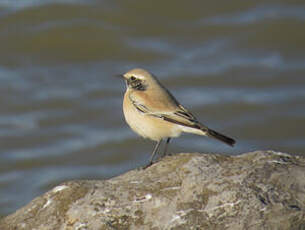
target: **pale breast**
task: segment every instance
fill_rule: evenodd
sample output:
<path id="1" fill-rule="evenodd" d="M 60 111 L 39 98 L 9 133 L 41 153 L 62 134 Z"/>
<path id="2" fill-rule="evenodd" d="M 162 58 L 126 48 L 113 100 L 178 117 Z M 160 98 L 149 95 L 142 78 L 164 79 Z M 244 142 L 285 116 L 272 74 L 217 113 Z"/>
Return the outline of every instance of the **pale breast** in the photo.
<path id="1" fill-rule="evenodd" d="M 123 109 L 125 119 L 128 124 L 134 132 L 145 138 L 148 138 L 157 141 L 163 138 L 170 137 L 178 137 L 181 133 L 181 128 L 176 125 L 163 120 L 143 113 L 137 110 L 130 100 L 128 96 L 128 92 L 126 92 L 124 96 Z"/>

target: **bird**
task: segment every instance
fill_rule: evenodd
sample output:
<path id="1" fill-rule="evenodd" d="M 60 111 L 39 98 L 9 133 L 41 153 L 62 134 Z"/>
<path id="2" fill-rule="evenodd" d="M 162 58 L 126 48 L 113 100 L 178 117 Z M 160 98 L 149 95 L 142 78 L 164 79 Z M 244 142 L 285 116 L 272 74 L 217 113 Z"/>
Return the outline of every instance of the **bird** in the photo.
<path id="1" fill-rule="evenodd" d="M 228 145 L 233 147 L 235 143 L 235 140 L 211 129 L 199 122 L 197 118 L 177 101 L 175 97 L 168 91 L 152 73 L 140 68 L 136 68 L 118 76 L 125 80 L 126 86 L 123 102 L 123 111 L 126 122 L 134 132 L 143 137 L 151 140 L 157 142 L 151 154 L 150 160 L 147 167 L 153 164 L 154 157 L 157 152 L 162 141 L 166 139 L 166 143 L 162 157 L 166 155 L 167 150 L 170 140 L 173 138 L 179 137 L 183 132 L 195 134 L 214 138 Z"/>

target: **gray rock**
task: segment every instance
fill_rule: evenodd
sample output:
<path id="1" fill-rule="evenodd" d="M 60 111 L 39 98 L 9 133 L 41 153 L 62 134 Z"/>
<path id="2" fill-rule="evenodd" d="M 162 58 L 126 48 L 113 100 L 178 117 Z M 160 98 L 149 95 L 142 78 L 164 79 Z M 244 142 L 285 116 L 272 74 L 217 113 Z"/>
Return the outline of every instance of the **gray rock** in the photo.
<path id="1" fill-rule="evenodd" d="M 117 177 L 104 181 L 73 181 L 61 184 L 0 221 L 0 230 L 23 229 L 46 229 L 102 230 L 125 229 L 173 229 L 177 230 L 192 229 L 288 229 L 305 229 L 305 158 L 272 151 L 257 151 L 237 156 L 229 156 L 210 154 L 180 154 L 164 158 L 159 162 L 144 170 L 134 170 Z"/>

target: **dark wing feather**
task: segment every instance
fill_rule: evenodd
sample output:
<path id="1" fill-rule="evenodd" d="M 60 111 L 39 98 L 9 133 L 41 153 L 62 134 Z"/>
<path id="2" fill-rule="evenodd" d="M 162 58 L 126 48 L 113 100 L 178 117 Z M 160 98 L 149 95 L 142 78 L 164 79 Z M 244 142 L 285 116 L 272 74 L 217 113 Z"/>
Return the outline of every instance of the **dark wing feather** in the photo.
<path id="1" fill-rule="evenodd" d="M 132 103 L 139 112 L 162 119 L 169 122 L 193 128 L 201 129 L 201 127 L 199 123 L 194 116 L 183 107 L 180 104 L 177 111 L 171 112 L 157 112 L 149 110 L 149 108 L 133 99 L 131 96 L 130 99 Z"/>
<path id="2" fill-rule="evenodd" d="M 151 116 L 156 117 L 169 122 L 183 126 L 202 130 L 207 135 L 225 143 L 231 146 L 235 145 L 235 140 L 211 129 L 198 122 L 198 120 L 188 111 L 181 105 L 178 105 L 178 109 L 172 112 L 151 111 L 149 108 L 142 104 L 136 101 L 130 97 L 130 99 L 132 103 L 138 111 L 144 114 Z"/>

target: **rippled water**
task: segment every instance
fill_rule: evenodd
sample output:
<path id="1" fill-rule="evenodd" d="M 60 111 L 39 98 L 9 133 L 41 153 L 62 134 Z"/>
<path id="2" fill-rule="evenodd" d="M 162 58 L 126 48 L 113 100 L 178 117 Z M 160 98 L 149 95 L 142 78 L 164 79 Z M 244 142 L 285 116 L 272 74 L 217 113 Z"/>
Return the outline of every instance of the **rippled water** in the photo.
<path id="1" fill-rule="evenodd" d="M 179 101 L 192 111 L 203 123 L 237 139 L 237 145 L 232 149 L 214 140 L 192 135 L 185 135 L 173 141 L 169 152 L 205 152 L 231 154 L 238 154 L 259 149 L 270 149 L 299 154 L 305 154 L 305 5 L 300 1 L 267 1 L 263 3 L 252 1 L 183 2 L 163 1 L 146 2 L 134 1 L 64 1 L 34 0 L 20 1 L 0 1 L 0 215 L 7 215 L 60 182 L 75 179 L 108 178 L 145 164 L 148 160 L 154 143 L 137 137 L 125 124 L 121 108 L 124 84 L 112 76 L 135 67 L 146 68 L 155 74 L 169 88 Z"/>

